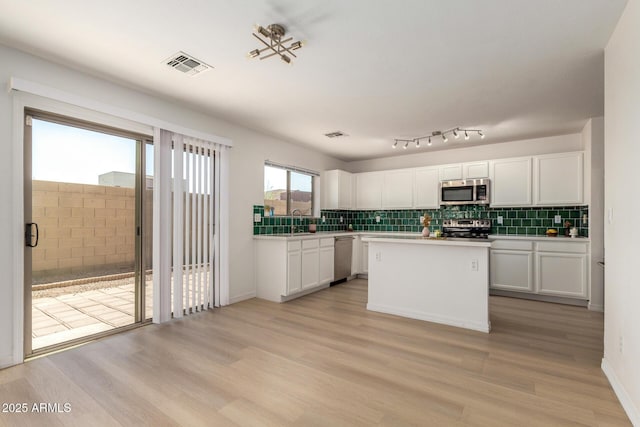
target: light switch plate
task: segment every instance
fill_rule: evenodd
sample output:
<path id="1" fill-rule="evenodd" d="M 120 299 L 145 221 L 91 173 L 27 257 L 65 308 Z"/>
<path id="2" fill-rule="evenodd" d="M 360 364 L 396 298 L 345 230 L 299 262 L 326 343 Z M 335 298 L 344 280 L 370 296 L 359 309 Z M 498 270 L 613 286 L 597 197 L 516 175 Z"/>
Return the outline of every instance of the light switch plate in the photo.
<path id="1" fill-rule="evenodd" d="M 559 215 L 555 215 L 554 218 L 554 223 L 559 224 L 562 222 L 561 216 Z"/>
<path id="2" fill-rule="evenodd" d="M 254 216 L 254 222 L 261 222 L 261 214 L 259 213 L 255 213 Z"/>

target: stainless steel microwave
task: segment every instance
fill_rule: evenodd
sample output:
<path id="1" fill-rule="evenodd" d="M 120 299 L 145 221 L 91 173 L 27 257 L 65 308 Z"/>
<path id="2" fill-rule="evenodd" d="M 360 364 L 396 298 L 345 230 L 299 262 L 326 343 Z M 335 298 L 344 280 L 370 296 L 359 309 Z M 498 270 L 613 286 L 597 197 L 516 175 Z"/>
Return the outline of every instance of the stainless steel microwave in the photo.
<path id="1" fill-rule="evenodd" d="M 440 205 L 464 205 L 469 204 L 488 205 L 490 202 L 490 179 L 470 179 L 468 180 L 442 181 L 440 185 L 439 197 L 440 199 Z"/>

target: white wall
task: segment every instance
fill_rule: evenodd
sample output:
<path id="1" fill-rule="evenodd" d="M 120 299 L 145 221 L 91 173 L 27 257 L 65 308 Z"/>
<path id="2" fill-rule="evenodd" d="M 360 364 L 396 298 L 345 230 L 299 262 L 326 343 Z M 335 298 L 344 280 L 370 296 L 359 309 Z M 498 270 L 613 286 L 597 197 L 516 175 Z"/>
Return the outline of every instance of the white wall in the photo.
<path id="1" fill-rule="evenodd" d="M 640 127 L 640 0 L 630 0 L 605 50 L 605 248 L 606 258 L 605 281 L 605 327 L 603 368 L 633 424 L 640 427 L 640 285 L 637 267 L 640 259 L 640 229 L 637 225 L 637 214 L 640 210 L 639 183 L 640 145 L 639 141 Z M 613 210 L 611 222 L 607 219 L 609 210 Z"/>
<path id="2" fill-rule="evenodd" d="M 230 300 L 235 301 L 254 295 L 252 227 L 252 204 L 263 204 L 263 163 L 266 159 L 316 170 L 344 168 L 344 163 L 311 150 L 299 147 L 184 107 L 176 102 L 151 96 L 114 83 L 79 72 L 4 46 L 0 46 L 0 83 L 3 88 L 0 92 L 0 269 L 3 279 L 0 283 L 0 367 L 11 363 L 13 350 L 14 316 L 15 311 L 12 278 L 16 270 L 23 267 L 17 265 L 13 253 L 13 234 L 12 226 L 15 222 L 12 195 L 14 167 L 12 163 L 12 95 L 4 89 L 10 77 L 16 77 L 38 83 L 113 106 L 154 117 L 189 128 L 230 138 L 234 141 L 234 147 L 230 152 Z"/>
<path id="3" fill-rule="evenodd" d="M 583 150 L 581 134 L 572 134 L 494 144 L 490 144 L 429 152 L 426 147 L 419 153 L 415 154 L 352 162 L 348 163 L 348 170 L 352 172 L 364 172 L 381 170 L 406 168 L 493 159 L 576 151 Z"/>
<path id="4" fill-rule="evenodd" d="M 604 117 L 597 117 L 589 120 L 582 131 L 582 137 L 585 153 L 585 200 L 590 204 L 589 233 L 591 244 L 591 260 L 590 283 L 589 310 L 604 311 L 604 269 L 598 262 L 604 260 L 604 141 Z"/>

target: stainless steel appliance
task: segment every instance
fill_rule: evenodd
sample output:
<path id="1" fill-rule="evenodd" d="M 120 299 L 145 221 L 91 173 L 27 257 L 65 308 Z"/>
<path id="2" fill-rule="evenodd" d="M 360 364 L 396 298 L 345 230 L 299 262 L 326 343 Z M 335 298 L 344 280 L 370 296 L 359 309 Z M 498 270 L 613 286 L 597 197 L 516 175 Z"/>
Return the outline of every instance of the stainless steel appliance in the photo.
<path id="1" fill-rule="evenodd" d="M 443 236 L 450 238 L 473 238 L 486 239 L 491 231 L 491 219 L 448 219 L 443 221 Z"/>
<path id="2" fill-rule="evenodd" d="M 440 199 L 440 205 L 458 205 L 471 204 L 488 205 L 490 202 L 490 179 L 470 179 L 468 180 L 442 181 L 440 185 L 439 197 Z"/>
<path id="3" fill-rule="evenodd" d="M 352 255 L 353 236 L 335 236 L 334 251 L 334 279 L 334 283 L 345 280 L 351 275 Z"/>

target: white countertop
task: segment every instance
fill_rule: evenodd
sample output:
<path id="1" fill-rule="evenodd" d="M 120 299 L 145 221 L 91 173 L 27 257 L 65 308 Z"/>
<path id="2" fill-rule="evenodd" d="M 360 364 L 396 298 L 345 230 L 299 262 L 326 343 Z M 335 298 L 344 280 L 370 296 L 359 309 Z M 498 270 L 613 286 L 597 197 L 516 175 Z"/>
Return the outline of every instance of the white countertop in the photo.
<path id="1" fill-rule="evenodd" d="M 488 239 L 456 238 L 431 238 L 413 234 L 412 236 L 366 236 L 361 239 L 365 242 L 376 243 L 394 243 L 411 244 L 430 245 L 453 246 L 464 246 L 485 247 L 489 248 L 492 242 Z"/>
<path id="2" fill-rule="evenodd" d="M 331 232 L 302 233 L 290 234 L 256 235 L 253 236 L 255 240 L 279 240 L 283 239 L 292 240 L 301 240 L 319 238 L 331 238 L 339 236 L 370 236 L 380 238 L 388 238 L 393 239 L 402 238 L 415 239 L 440 243 L 444 241 L 451 242 L 463 242 L 467 241 L 481 243 L 486 243 L 495 240 L 516 240 L 539 241 L 556 241 L 582 243 L 591 241 L 585 237 L 579 237 L 573 238 L 562 235 L 555 237 L 550 237 L 539 235 L 489 235 L 488 240 L 468 239 L 463 240 L 459 239 L 455 240 L 447 239 L 424 239 L 419 232 L 408 233 L 406 232 L 360 231 L 349 232 L 345 231 Z"/>

